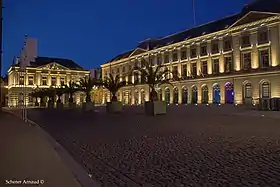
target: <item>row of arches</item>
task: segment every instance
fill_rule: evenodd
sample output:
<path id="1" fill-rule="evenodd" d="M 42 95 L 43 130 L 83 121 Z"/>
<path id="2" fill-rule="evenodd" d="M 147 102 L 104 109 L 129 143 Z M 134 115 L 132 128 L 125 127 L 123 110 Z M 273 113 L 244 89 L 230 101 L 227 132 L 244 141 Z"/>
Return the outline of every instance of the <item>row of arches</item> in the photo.
<path id="1" fill-rule="evenodd" d="M 209 100 L 212 100 L 212 103 L 217 104 L 221 103 L 221 89 L 224 89 L 224 102 L 227 104 L 233 104 L 235 100 L 234 93 L 234 86 L 232 82 L 228 82 L 222 87 L 217 83 L 213 84 L 212 88 L 205 85 L 199 88 L 196 85 L 192 86 L 190 90 L 185 86 L 182 87 L 181 102 L 183 104 L 191 103 L 194 104 L 198 103 L 198 89 L 201 89 L 201 103 L 205 104 L 209 103 Z M 119 92 L 117 96 L 124 104 L 142 104 L 146 101 L 146 94 L 143 88 L 140 90 L 134 90 L 132 95 L 132 90 L 128 90 L 123 92 Z M 167 103 L 173 103 L 175 104 L 179 103 L 179 91 L 178 87 L 171 89 L 167 86 L 164 90 L 159 88 L 158 92 L 157 90 L 159 99 L 162 100 L 164 99 Z M 264 81 L 260 83 L 260 87 L 259 89 L 261 98 L 270 98 L 270 93 L 271 87 L 269 81 Z M 252 85 L 249 81 L 242 83 L 242 94 L 243 100 L 252 98 L 253 94 L 252 93 Z M 212 98 L 208 97 L 210 92 L 212 92 Z M 173 91 L 173 98 L 171 96 L 171 91 Z M 132 103 L 132 97 L 134 97 L 134 102 Z"/>

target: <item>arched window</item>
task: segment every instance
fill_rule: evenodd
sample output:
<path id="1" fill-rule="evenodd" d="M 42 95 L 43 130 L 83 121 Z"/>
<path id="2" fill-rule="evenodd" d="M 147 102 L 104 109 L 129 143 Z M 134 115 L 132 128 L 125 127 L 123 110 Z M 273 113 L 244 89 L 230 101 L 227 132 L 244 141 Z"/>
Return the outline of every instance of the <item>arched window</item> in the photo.
<path id="1" fill-rule="evenodd" d="M 165 90 L 165 100 L 168 105 L 170 102 L 170 90 L 171 89 L 167 88 Z"/>
<path id="2" fill-rule="evenodd" d="M 252 98 L 252 87 L 251 83 L 246 83 L 244 87 L 244 97 L 247 98 Z"/>
<path id="3" fill-rule="evenodd" d="M 267 82 L 263 82 L 261 85 L 261 98 L 270 98 L 270 84 Z"/>

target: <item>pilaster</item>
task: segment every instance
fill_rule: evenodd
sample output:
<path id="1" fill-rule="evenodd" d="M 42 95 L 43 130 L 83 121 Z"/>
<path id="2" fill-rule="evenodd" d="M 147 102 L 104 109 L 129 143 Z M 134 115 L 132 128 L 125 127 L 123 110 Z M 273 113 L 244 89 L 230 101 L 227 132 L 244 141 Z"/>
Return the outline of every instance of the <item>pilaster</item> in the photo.
<path id="1" fill-rule="evenodd" d="M 254 69 L 258 68 L 259 66 L 259 62 L 258 51 L 257 46 L 258 40 L 258 36 L 257 32 L 252 32 L 254 33 L 251 33 L 250 37 L 252 48 L 252 59 L 251 68 Z"/>
<path id="2" fill-rule="evenodd" d="M 279 62 L 280 58 L 279 59 L 280 52 L 279 54 L 280 49 L 279 45 L 280 45 L 279 41 L 280 31 L 280 25 L 272 27 L 270 31 L 271 45 L 271 61 L 272 59 L 271 65 L 274 67 L 280 65 L 280 60 Z"/>
<path id="3" fill-rule="evenodd" d="M 234 70 L 239 71 L 241 69 L 240 56 L 240 35 L 235 35 L 232 37 L 233 53 L 233 62 Z"/>

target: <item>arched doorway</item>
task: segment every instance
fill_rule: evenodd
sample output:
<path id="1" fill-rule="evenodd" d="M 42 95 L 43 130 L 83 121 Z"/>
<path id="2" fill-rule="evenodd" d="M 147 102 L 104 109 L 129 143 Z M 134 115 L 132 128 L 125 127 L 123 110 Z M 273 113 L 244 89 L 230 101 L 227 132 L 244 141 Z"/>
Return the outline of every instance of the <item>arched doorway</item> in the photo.
<path id="1" fill-rule="evenodd" d="M 271 89 L 270 84 L 270 83 L 266 81 L 262 83 L 261 82 L 260 91 L 260 97 L 263 98 L 270 98 Z"/>
<path id="2" fill-rule="evenodd" d="M 219 84 L 215 83 L 213 86 L 213 103 L 215 104 L 219 104 L 220 102 L 220 88 Z"/>
<path id="3" fill-rule="evenodd" d="M 202 87 L 202 102 L 203 104 L 207 104 L 209 100 L 208 93 L 208 89 L 207 85 L 206 85 Z"/>
<path id="4" fill-rule="evenodd" d="M 182 92 L 182 104 L 187 104 L 188 102 L 188 91 L 187 87 L 183 87 Z"/>
<path id="5" fill-rule="evenodd" d="M 178 96 L 179 98 L 178 93 L 178 89 L 176 86 L 173 91 L 173 102 L 174 104 L 178 104 Z"/>
<path id="6" fill-rule="evenodd" d="M 145 91 L 143 90 L 141 90 L 141 104 L 144 104 L 145 102 Z"/>
<path id="7" fill-rule="evenodd" d="M 158 93 L 158 98 L 161 102 L 162 100 L 162 89 L 159 89 L 157 93 Z"/>
<path id="8" fill-rule="evenodd" d="M 198 97 L 197 88 L 198 87 L 194 86 L 192 88 L 192 104 L 196 104 L 198 100 Z"/>
<path id="9" fill-rule="evenodd" d="M 225 103 L 228 104 L 233 104 L 234 102 L 234 87 L 232 83 L 228 82 L 225 84 Z"/>
<path id="10" fill-rule="evenodd" d="M 135 90 L 134 95 L 134 102 L 136 105 L 139 104 L 139 94 L 138 90 Z"/>
<path id="11" fill-rule="evenodd" d="M 170 90 L 171 89 L 167 88 L 165 90 L 165 100 L 168 105 L 170 102 Z"/>

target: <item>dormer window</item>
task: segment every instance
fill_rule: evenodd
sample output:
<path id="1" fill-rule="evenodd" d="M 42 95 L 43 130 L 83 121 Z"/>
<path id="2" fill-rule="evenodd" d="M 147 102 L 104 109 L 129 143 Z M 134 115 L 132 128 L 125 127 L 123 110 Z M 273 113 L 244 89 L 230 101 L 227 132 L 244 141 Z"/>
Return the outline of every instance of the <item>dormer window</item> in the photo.
<path id="1" fill-rule="evenodd" d="M 192 46 L 194 47 L 191 47 L 190 52 L 190 57 L 192 58 L 196 58 L 197 57 L 197 53 L 196 49 L 197 51 L 196 46 Z"/>
<path id="2" fill-rule="evenodd" d="M 173 62 L 176 61 L 178 61 L 178 55 L 177 51 L 176 51 L 172 53 L 172 58 Z"/>
<path id="3" fill-rule="evenodd" d="M 219 45 L 218 41 L 214 41 L 213 43 L 212 41 L 211 52 L 213 54 L 219 53 Z"/>
<path id="4" fill-rule="evenodd" d="M 250 39 L 250 35 L 244 35 L 243 37 L 242 35 L 241 43 L 241 47 L 245 48 L 243 47 L 249 47 L 251 44 Z"/>
<path id="5" fill-rule="evenodd" d="M 207 54 L 207 45 L 206 44 L 202 44 L 201 46 L 200 55 L 202 56 L 206 56 Z"/>
<path id="6" fill-rule="evenodd" d="M 268 38 L 268 31 L 266 30 L 261 30 L 260 32 L 259 30 L 258 37 L 258 44 L 262 44 L 267 43 L 269 39 Z"/>

